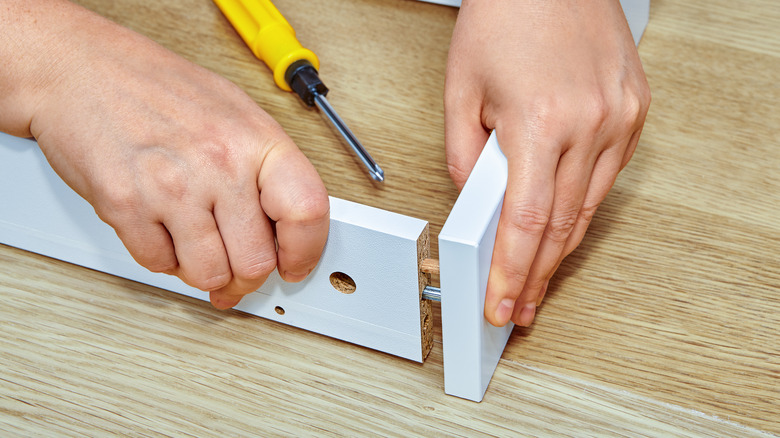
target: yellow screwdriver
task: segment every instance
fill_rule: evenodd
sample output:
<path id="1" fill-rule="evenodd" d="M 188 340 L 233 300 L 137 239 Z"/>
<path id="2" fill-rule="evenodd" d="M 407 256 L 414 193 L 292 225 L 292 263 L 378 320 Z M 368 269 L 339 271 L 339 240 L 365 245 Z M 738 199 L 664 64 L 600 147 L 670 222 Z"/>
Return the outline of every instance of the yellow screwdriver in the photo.
<path id="1" fill-rule="evenodd" d="M 318 107 L 334 125 L 365 165 L 373 179 L 380 182 L 384 180 L 384 173 L 348 127 L 335 111 L 326 98 L 329 90 L 318 77 L 319 60 L 313 52 L 303 47 L 295 37 L 295 31 L 270 0 L 213 0 L 222 11 L 254 54 L 272 70 L 276 85 L 286 91 L 295 91 L 306 105 Z"/>

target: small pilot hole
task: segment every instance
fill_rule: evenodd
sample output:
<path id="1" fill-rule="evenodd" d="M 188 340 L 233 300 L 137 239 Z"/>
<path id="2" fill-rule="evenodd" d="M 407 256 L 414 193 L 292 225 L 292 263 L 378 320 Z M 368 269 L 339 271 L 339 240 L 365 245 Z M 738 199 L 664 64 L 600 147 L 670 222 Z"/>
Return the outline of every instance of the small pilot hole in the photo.
<path id="1" fill-rule="evenodd" d="M 356 284 L 354 280 L 348 275 L 344 273 L 340 272 L 335 272 L 330 275 L 330 281 L 333 287 L 338 291 L 345 294 L 351 294 L 355 292 L 356 288 Z"/>
<path id="2" fill-rule="evenodd" d="M 285 309 L 280 306 L 276 306 L 274 310 L 275 310 L 276 313 L 280 315 L 284 315 L 285 313 Z"/>

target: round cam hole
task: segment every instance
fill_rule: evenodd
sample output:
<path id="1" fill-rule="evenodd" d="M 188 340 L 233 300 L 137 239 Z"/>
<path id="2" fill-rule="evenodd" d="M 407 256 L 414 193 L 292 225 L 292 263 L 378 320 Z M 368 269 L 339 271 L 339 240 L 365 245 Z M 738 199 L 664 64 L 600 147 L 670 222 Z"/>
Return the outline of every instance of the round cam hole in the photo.
<path id="1" fill-rule="evenodd" d="M 344 273 L 340 272 L 335 272 L 330 275 L 330 281 L 333 287 L 338 291 L 345 294 L 351 294 L 355 292 L 356 288 L 356 284 L 354 280 L 348 275 Z"/>
<path id="2" fill-rule="evenodd" d="M 285 309 L 280 306 L 276 306 L 274 310 L 275 310 L 276 313 L 280 315 L 284 315 L 285 313 Z"/>

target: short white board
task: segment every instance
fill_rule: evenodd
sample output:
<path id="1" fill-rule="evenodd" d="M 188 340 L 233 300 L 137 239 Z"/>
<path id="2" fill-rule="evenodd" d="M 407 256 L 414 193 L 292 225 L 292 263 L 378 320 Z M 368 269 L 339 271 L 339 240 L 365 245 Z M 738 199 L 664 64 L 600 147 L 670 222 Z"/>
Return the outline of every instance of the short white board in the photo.
<path id="1" fill-rule="evenodd" d="M 494 132 L 490 137 L 438 237 L 440 266 L 442 327 L 445 393 L 475 401 L 482 400 L 514 325 L 510 323 L 503 327 L 493 327 L 484 317 L 484 304 L 496 233 L 507 181 L 507 161 L 500 149 Z"/>

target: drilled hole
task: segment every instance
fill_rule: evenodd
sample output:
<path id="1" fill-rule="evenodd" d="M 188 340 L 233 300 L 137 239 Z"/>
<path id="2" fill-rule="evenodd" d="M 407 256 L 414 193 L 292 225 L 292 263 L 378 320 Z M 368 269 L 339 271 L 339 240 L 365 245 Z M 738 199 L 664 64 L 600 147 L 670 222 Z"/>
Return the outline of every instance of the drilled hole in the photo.
<path id="1" fill-rule="evenodd" d="M 276 306 L 274 310 L 275 310 L 276 313 L 280 315 L 284 315 L 285 313 L 285 309 L 280 306 Z"/>
<path id="2" fill-rule="evenodd" d="M 356 288 L 356 284 L 354 280 L 348 275 L 344 273 L 340 272 L 335 272 L 330 275 L 330 281 L 333 287 L 338 291 L 345 294 L 351 294 L 355 292 Z"/>

